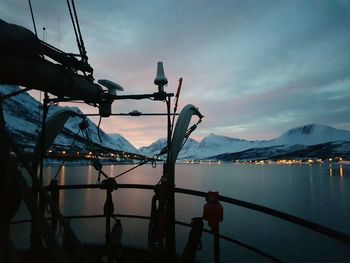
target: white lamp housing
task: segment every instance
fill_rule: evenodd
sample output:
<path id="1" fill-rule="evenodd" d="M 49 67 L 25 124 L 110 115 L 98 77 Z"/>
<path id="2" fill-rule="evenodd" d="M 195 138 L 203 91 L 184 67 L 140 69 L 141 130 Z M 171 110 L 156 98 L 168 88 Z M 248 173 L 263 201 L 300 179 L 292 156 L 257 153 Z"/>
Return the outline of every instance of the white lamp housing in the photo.
<path id="1" fill-rule="evenodd" d="M 101 79 L 97 82 L 108 89 L 108 94 L 113 95 L 117 95 L 117 91 L 124 91 L 124 88 L 118 84 L 113 82 L 109 80 L 103 79 Z"/>

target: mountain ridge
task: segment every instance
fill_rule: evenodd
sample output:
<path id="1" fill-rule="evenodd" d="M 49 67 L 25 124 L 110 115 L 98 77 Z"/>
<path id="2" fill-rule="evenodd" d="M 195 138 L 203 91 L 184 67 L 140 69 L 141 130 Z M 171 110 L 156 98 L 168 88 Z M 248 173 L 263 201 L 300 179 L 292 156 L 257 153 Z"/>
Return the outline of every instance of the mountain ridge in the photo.
<path id="1" fill-rule="evenodd" d="M 328 143 L 341 142 L 350 142 L 350 131 L 338 129 L 322 124 L 307 124 L 305 125 L 296 127 L 290 129 L 273 139 L 269 140 L 248 140 L 226 136 L 211 134 L 205 137 L 199 142 L 192 139 L 191 146 L 180 152 L 179 158 L 196 159 L 207 159 L 226 154 L 244 152 L 249 150 L 262 149 L 267 149 L 277 147 L 283 156 L 283 151 L 288 152 L 294 147 L 304 148 L 306 150 L 309 146 L 318 145 L 326 145 L 331 146 L 334 151 L 334 145 Z M 140 148 L 140 152 L 148 156 L 156 154 L 166 145 L 166 139 L 160 139 L 148 146 Z M 272 154 L 266 154 L 266 157 L 270 156 Z"/>
<path id="2" fill-rule="evenodd" d="M 41 118 L 40 113 L 42 110 L 42 104 L 26 92 L 24 92 L 3 101 L 3 108 L 6 125 L 9 131 L 15 138 L 18 144 L 24 148 L 28 152 L 32 152 L 35 146 L 35 142 L 37 141 L 41 123 Z M 139 154 L 137 149 L 130 147 L 131 144 L 123 137 L 119 135 L 117 140 L 109 136 L 102 130 L 98 131 L 97 127 L 91 120 L 87 118 L 89 126 L 90 135 L 94 146 L 89 146 L 90 143 L 79 133 L 79 123 L 83 120 L 79 117 L 70 117 L 59 135 L 55 139 L 52 145 L 58 149 L 69 149 L 74 140 L 74 149 L 77 151 L 89 151 L 89 148 L 101 146 L 102 148 Z M 0 94 L 8 94 L 20 90 L 19 86 L 5 85 L 0 85 Z M 63 108 L 59 106 L 51 106 L 47 116 L 49 117 L 55 112 Z M 78 107 L 66 107 L 79 113 L 82 113 Z M 101 143 L 99 137 L 103 138 Z"/>
<path id="3" fill-rule="evenodd" d="M 211 134 L 199 141 L 189 138 L 183 147 L 179 155 L 179 159 L 197 159 L 224 158 L 223 155 L 231 156 L 234 152 L 236 157 L 240 156 L 246 158 L 255 156 L 259 153 L 260 158 L 268 158 L 277 154 L 272 150 L 276 150 L 280 156 L 287 155 L 298 152 L 299 155 L 303 155 L 302 150 L 306 154 L 312 155 L 316 145 L 320 145 L 323 156 L 328 146 L 330 152 L 344 154 L 348 150 L 350 139 L 350 131 L 338 129 L 322 124 L 308 124 L 290 129 L 273 139 L 269 140 L 248 140 L 226 136 Z M 18 143 L 27 150 L 33 150 L 35 142 L 37 138 L 41 122 L 39 113 L 42 109 L 42 104 L 25 92 L 16 96 L 5 100 L 3 104 L 6 124 L 11 133 L 15 136 Z M 125 138 L 119 134 L 106 134 L 102 129 L 98 134 L 96 125 L 92 121 L 88 119 L 92 141 L 96 145 L 100 145 L 107 148 L 137 154 L 147 155 L 151 157 L 155 154 L 159 154 L 166 144 L 167 139 L 161 138 L 150 145 L 137 149 Z M 71 117 L 67 122 L 61 134 L 55 139 L 54 144 L 63 145 L 68 148 L 74 138 L 81 138 L 76 141 L 77 151 L 81 149 L 87 150 L 88 147 L 82 136 L 76 136 L 81 120 L 79 117 Z M 7 94 L 19 90 L 19 87 L 15 86 L 3 85 L 0 89 L 0 94 Z M 49 116 L 54 112 L 62 108 L 58 106 L 50 106 Z M 99 137 L 102 137 L 102 143 L 100 142 Z M 81 112 L 77 107 L 76 111 Z M 322 153 L 318 149 L 317 152 Z"/>

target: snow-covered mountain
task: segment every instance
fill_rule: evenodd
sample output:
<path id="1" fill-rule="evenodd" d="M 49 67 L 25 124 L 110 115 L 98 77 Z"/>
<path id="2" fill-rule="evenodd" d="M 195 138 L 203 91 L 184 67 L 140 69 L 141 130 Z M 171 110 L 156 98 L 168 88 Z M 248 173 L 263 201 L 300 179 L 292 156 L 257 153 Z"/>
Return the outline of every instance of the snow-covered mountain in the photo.
<path id="1" fill-rule="evenodd" d="M 38 135 L 40 129 L 41 121 L 42 104 L 25 92 L 5 100 L 3 105 L 6 124 L 10 132 L 15 138 L 18 144 L 22 146 L 27 151 L 32 151 L 35 145 Z M 54 148 L 56 146 L 63 148 L 68 147 L 74 142 L 74 148 L 81 151 L 84 150 L 92 150 L 90 144 L 83 138 L 82 133 L 78 133 L 80 124 L 82 120 L 80 117 L 70 117 L 61 132 L 56 138 L 53 144 Z M 109 136 L 101 129 L 98 135 L 98 130 L 96 126 L 92 121 L 88 119 L 90 134 L 93 142 L 97 145 L 114 150 L 136 153 L 138 152 L 127 140 L 120 135 Z M 2 85 L 0 87 L 0 95 L 8 94 L 19 90 L 20 88 L 16 86 Z M 61 108 L 60 106 L 50 106 L 48 114 L 48 117 Z M 77 108 L 73 108 L 73 110 L 79 113 L 83 113 Z M 100 135 L 102 142 L 100 142 L 99 135 Z"/>
<path id="2" fill-rule="evenodd" d="M 145 155 L 151 157 L 155 155 L 156 154 L 158 155 L 163 148 L 167 145 L 167 139 L 165 138 L 161 138 L 156 141 L 150 145 L 149 146 L 141 147 L 139 150 L 142 155 Z M 188 138 L 188 139 L 181 150 L 178 158 L 184 158 L 192 154 L 193 149 L 196 149 L 200 143 L 195 140 L 191 138 Z"/>
<path id="3" fill-rule="evenodd" d="M 322 159 L 335 158 L 340 157 L 348 159 L 350 158 L 350 141 L 339 141 L 337 142 L 331 142 L 313 145 L 300 145 L 286 146 L 277 146 L 254 148 L 239 152 L 227 153 L 214 156 L 211 159 L 226 161 L 245 160 L 264 160 L 268 159 L 272 160 L 289 159 Z"/>
<path id="4" fill-rule="evenodd" d="M 344 141 L 350 141 L 350 131 L 342 130 L 334 128 L 329 126 L 318 124 L 310 124 L 304 126 L 298 127 L 291 129 L 272 141 L 269 142 L 274 145 L 294 145 L 298 144 L 303 145 L 313 145 L 325 143 L 329 142 Z"/>
<path id="5" fill-rule="evenodd" d="M 211 134 L 199 141 L 198 145 L 191 150 L 189 150 L 183 156 L 187 158 L 196 158 L 200 157 L 202 159 L 209 158 L 209 157 L 224 153 L 228 153 L 232 152 L 241 151 L 255 147 L 259 145 L 260 141 L 250 141 L 236 138 L 232 138 L 225 136 Z"/>
<path id="6" fill-rule="evenodd" d="M 275 139 L 262 141 L 252 141 L 211 134 L 204 138 L 199 142 L 192 140 L 187 145 L 185 144 L 184 148 L 180 153 L 179 158 L 198 159 L 209 159 L 214 157 L 227 155 L 237 153 L 233 157 L 238 158 L 240 156 L 243 158 L 248 158 L 248 156 L 261 158 L 289 154 L 302 151 L 307 152 L 312 155 L 311 150 L 315 151 L 315 145 L 320 145 L 321 150 L 325 152 L 327 147 L 330 147 L 329 151 L 338 152 L 344 154 L 348 148 L 347 144 L 350 144 L 350 131 L 336 129 L 329 126 L 318 124 L 311 124 L 291 129 Z M 159 152 L 166 144 L 166 139 L 161 139 L 147 147 L 143 147 L 139 150 L 144 154 L 149 156 Z M 317 152 L 320 153 L 319 149 Z"/>
<path id="7" fill-rule="evenodd" d="M 6 125 L 9 130 L 15 137 L 18 144 L 22 146 L 26 149 L 33 148 L 38 135 L 38 129 L 40 121 L 39 110 L 39 106 L 42 109 L 41 105 L 33 98 L 24 93 L 23 93 L 8 99 L 4 100 L 3 103 L 4 116 L 6 123 Z M 11 93 L 19 90 L 19 88 L 15 86 L 0 86 L 0 94 L 3 95 Z"/>
<path id="8" fill-rule="evenodd" d="M 143 155 L 149 156 L 150 157 L 156 154 L 158 155 L 162 149 L 166 146 L 167 142 L 167 139 L 165 138 L 161 138 L 154 142 L 150 145 L 139 148 L 140 153 Z"/>
<path id="9" fill-rule="evenodd" d="M 180 159 L 188 158 L 195 159 L 225 158 L 230 156 L 237 159 L 250 157 L 268 158 L 272 156 L 289 156 L 295 154 L 301 156 L 305 155 L 322 154 L 328 152 L 345 154 L 350 151 L 350 131 L 336 129 L 329 126 L 317 124 L 310 124 L 291 129 L 275 139 L 263 141 L 252 141 L 211 134 L 203 139 L 199 142 L 190 138 L 185 144 L 179 155 Z M 18 143 L 28 151 L 32 151 L 38 136 L 41 121 L 40 112 L 42 112 L 42 104 L 25 92 L 4 101 L 4 113 L 7 126 L 9 130 L 15 137 Z M 91 137 L 95 144 L 105 148 L 150 156 L 157 154 L 166 146 L 166 139 L 160 139 L 146 147 L 142 147 L 138 150 L 122 136 L 118 134 L 113 134 L 109 135 L 100 130 L 101 143 L 99 139 L 97 127 L 92 121 L 88 120 Z M 89 150 L 89 145 L 85 139 L 81 136 L 81 133 L 77 136 L 79 129 L 80 117 L 71 117 L 67 122 L 61 132 L 52 145 L 59 147 L 70 147 L 75 137 L 74 147 L 78 150 Z M 8 86 L 4 85 L 0 87 L 0 95 L 9 93 L 20 90 L 15 86 Z M 62 107 L 57 106 L 50 106 L 49 116 Z M 75 111 L 81 113 L 79 109 L 75 107 Z"/>
<path id="10" fill-rule="evenodd" d="M 122 149 L 127 152 L 132 153 L 140 154 L 140 151 L 133 146 L 130 142 L 121 135 L 116 133 L 117 134 L 108 134 L 108 135 L 112 140 L 114 145 L 119 148 Z"/>

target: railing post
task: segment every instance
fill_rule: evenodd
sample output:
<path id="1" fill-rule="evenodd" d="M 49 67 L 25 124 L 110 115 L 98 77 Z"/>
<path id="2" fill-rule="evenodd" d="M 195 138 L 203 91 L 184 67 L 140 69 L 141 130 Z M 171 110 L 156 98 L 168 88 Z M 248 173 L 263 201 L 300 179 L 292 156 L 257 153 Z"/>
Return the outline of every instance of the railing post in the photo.
<path id="1" fill-rule="evenodd" d="M 106 199 L 104 207 L 104 213 L 106 217 L 105 230 L 105 242 L 107 246 L 109 245 L 110 241 L 110 222 L 111 216 L 112 216 L 114 211 L 114 207 L 112 199 L 112 190 L 108 189 L 107 188 L 106 195 Z"/>
<path id="2" fill-rule="evenodd" d="M 166 101 L 167 105 L 167 147 L 168 151 L 167 160 L 164 171 L 166 178 L 167 176 L 167 181 L 169 188 L 168 198 L 167 202 L 169 219 L 166 243 L 167 250 L 170 262 L 175 262 L 176 254 L 175 228 L 175 177 L 174 179 L 175 173 L 175 163 L 170 162 L 169 156 L 171 148 L 171 138 L 172 132 L 170 112 L 171 108 L 171 98 L 169 95 Z"/>
<path id="3" fill-rule="evenodd" d="M 113 190 L 117 190 L 118 188 L 118 184 L 117 184 L 115 179 L 113 178 L 108 178 L 101 182 L 101 189 L 105 189 L 106 191 L 106 200 L 104 206 L 104 214 L 106 218 L 105 229 L 105 244 L 107 248 L 108 254 L 108 262 L 112 261 L 109 251 L 110 244 L 111 226 L 111 218 L 113 215 L 114 211 L 114 207 L 112 195 Z"/>
<path id="4" fill-rule="evenodd" d="M 220 261 L 220 252 L 219 231 L 219 225 L 223 220 L 223 208 L 219 201 L 219 193 L 216 191 L 209 191 L 206 197 L 206 200 L 208 202 L 204 205 L 203 210 L 203 219 L 208 221 L 208 225 L 210 226 L 214 236 L 213 238 L 214 242 L 214 261 L 215 263 L 219 263 Z"/>
<path id="5" fill-rule="evenodd" d="M 213 236 L 214 242 L 214 261 L 215 263 L 219 263 L 220 261 L 220 252 L 219 231 L 216 232 L 215 231 Z"/>

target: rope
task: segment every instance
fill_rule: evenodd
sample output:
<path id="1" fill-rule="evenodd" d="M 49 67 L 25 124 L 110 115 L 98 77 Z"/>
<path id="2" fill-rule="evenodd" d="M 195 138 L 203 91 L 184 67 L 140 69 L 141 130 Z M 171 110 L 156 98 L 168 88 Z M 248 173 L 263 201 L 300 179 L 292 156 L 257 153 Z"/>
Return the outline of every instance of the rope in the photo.
<path id="1" fill-rule="evenodd" d="M 143 161 L 141 162 L 137 165 L 115 176 L 111 177 L 106 174 L 102 169 L 102 166 L 94 148 L 94 144 L 92 138 L 91 133 L 88 127 L 87 128 L 83 130 L 83 134 L 86 138 L 90 145 L 91 153 L 92 151 L 93 160 L 92 160 L 94 168 L 99 172 L 97 180 L 97 183 L 100 183 L 100 178 L 102 174 L 107 180 L 107 178 L 111 178 L 115 179 L 139 167 L 149 162 L 152 162 L 152 167 L 155 168 L 156 166 L 156 159 L 158 159 L 158 155 L 156 155 L 152 158 L 147 158 Z M 101 117 L 98 126 L 98 131 L 100 130 L 99 128 L 101 120 Z M 100 142 L 102 143 L 101 137 L 99 135 Z"/>
<path id="2" fill-rule="evenodd" d="M 3 101 L 14 96 L 16 96 L 27 91 L 31 90 L 33 88 L 24 88 L 22 89 L 21 89 L 17 91 L 4 95 L 0 97 L 0 102 L 4 102 Z"/>
<path id="3" fill-rule="evenodd" d="M 37 35 L 37 31 L 34 17 L 31 3 L 31 0 L 28 0 L 29 5 L 32 19 L 33 24 L 35 33 L 36 37 Z"/>
<path id="4" fill-rule="evenodd" d="M 175 119 L 175 117 L 178 105 L 178 102 L 181 90 L 183 78 L 181 78 L 180 77 L 178 86 L 177 91 L 175 97 L 176 98 L 174 107 L 174 111 L 171 127 L 171 133 L 170 131 L 171 135 L 173 130 Z"/>
<path id="5" fill-rule="evenodd" d="M 87 128 L 83 130 L 83 134 L 86 138 L 90 145 L 89 145 L 93 156 L 93 160 L 92 160 L 94 168 L 99 172 L 97 180 L 98 183 L 100 183 L 100 178 L 102 174 L 106 179 L 110 177 L 102 170 L 102 166 L 99 160 L 99 158 L 97 154 L 95 152 L 94 146 L 90 131 L 88 127 Z M 102 144 L 102 141 L 101 142 Z"/>
<path id="6" fill-rule="evenodd" d="M 66 0 L 70 15 L 72 23 L 76 38 L 77 45 L 79 50 L 80 55 L 82 56 L 83 52 L 81 48 L 81 47 L 78 35 L 77 30 L 74 19 L 71 7 L 69 1 L 70 0 Z"/>
<path id="7" fill-rule="evenodd" d="M 113 178 L 115 179 L 135 169 L 151 161 L 152 163 L 152 167 L 155 168 L 154 163 L 155 165 L 156 161 L 154 158 L 147 158 L 147 159 L 143 161 L 137 165 L 117 175 L 112 177 Z"/>
<path id="8" fill-rule="evenodd" d="M 42 91 L 40 91 L 39 94 L 39 101 L 40 103 L 38 105 L 38 113 L 39 123 L 41 119 L 41 110 L 40 106 L 42 106 L 40 104 L 42 100 Z"/>
<path id="9" fill-rule="evenodd" d="M 100 143 L 102 143 L 102 140 L 100 134 L 100 126 L 102 118 L 101 116 L 100 116 L 97 128 L 97 133 Z"/>
<path id="10" fill-rule="evenodd" d="M 84 43 L 83 41 L 81 32 L 78 18 L 76 11 L 75 4 L 74 5 L 74 0 L 71 0 L 73 9 L 74 15 L 75 18 L 78 31 L 79 38 L 81 47 L 80 46 L 82 53 L 82 57 L 83 61 L 87 62 L 86 50 L 85 49 Z"/>

